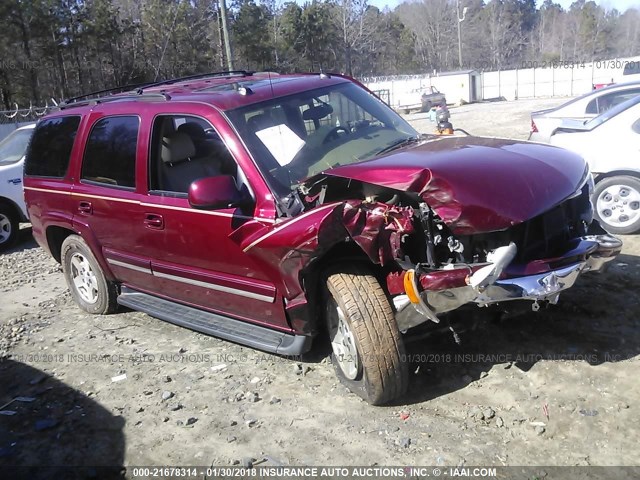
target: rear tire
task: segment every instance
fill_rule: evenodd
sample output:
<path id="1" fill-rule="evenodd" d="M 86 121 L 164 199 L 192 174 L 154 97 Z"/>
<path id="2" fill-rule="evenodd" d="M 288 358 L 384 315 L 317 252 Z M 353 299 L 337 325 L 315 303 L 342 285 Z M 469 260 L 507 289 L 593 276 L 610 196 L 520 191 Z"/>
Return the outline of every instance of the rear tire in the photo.
<path id="1" fill-rule="evenodd" d="M 606 231 L 616 234 L 631 234 L 640 230 L 640 179 L 630 176 L 616 176 L 606 178 L 596 184 L 592 198 L 596 217 Z"/>
<path id="2" fill-rule="evenodd" d="M 64 241 L 61 248 L 61 262 L 66 282 L 76 303 L 84 310 L 93 314 L 106 314 L 115 312 L 117 308 L 117 293 L 115 284 L 107 280 L 97 261 L 85 241 L 79 235 L 70 235 Z"/>
<path id="3" fill-rule="evenodd" d="M 405 361 L 405 351 L 403 341 L 397 326 L 393 310 L 384 291 L 376 278 L 366 268 L 354 267 L 347 271 L 329 274 L 326 279 L 326 318 L 332 349 L 331 357 L 338 377 L 350 390 L 372 405 L 381 405 L 396 399 L 406 392 L 408 384 L 408 367 Z"/>
<path id="4" fill-rule="evenodd" d="M 19 219 L 13 209 L 6 205 L 0 205 L 0 252 L 9 248 L 17 241 L 19 229 Z"/>

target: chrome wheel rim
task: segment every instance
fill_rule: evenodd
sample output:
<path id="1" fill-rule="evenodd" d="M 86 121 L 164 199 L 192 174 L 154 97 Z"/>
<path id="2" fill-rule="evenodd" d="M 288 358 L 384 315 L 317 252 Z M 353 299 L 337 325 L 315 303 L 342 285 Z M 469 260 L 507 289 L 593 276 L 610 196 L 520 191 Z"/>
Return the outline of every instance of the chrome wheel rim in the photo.
<path id="1" fill-rule="evenodd" d="M 10 220 L 5 214 L 0 214 L 0 244 L 4 243 L 8 241 L 12 233 L 12 225 Z"/>
<path id="2" fill-rule="evenodd" d="M 640 217 L 640 192 L 634 188 L 626 185 L 612 185 L 603 190 L 598 196 L 596 200 L 596 208 L 599 218 L 605 223 L 614 227 L 623 228 L 634 224 Z"/>
<path id="3" fill-rule="evenodd" d="M 70 264 L 71 268 L 71 278 L 75 289 L 83 300 L 90 304 L 96 303 L 98 299 L 98 285 L 97 278 L 89 262 L 86 257 L 79 253 L 74 253 L 71 258 Z"/>
<path id="4" fill-rule="evenodd" d="M 344 313 L 334 300 L 330 306 L 330 339 L 333 353 L 341 370 L 347 379 L 353 380 L 357 377 L 360 370 L 360 365 L 355 338 L 345 318 Z"/>

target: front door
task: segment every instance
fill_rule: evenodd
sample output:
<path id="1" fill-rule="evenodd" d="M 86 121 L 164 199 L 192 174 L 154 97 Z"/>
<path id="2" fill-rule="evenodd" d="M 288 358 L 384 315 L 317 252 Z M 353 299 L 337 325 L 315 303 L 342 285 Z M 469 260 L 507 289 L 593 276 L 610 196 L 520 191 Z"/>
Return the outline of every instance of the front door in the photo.
<path id="1" fill-rule="evenodd" d="M 144 225 L 142 235 L 153 273 L 153 292 L 180 302 L 239 318 L 289 330 L 284 312 L 283 299 L 273 284 L 252 259 L 235 243 L 229 239 L 229 235 L 247 222 L 265 222 L 253 218 L 252 213 L 233 208 L 211 211 L 193 209 L 186 198 L 189 186 L 195 179 L 217 175 L 232 175 L 238 183 L 246 182 L 240 169 L 213 126 L 205 118 L 189 115 L 158 115 L 153 121 L 149 159 L 149 193 L 141 205 L 144 217 L 156 221 Z"/>

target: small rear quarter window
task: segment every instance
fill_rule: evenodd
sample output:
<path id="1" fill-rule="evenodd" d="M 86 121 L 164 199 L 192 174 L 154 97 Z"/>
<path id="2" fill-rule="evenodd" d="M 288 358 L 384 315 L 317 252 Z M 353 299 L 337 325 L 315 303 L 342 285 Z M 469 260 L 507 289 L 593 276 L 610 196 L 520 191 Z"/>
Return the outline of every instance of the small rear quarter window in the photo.
<path id="1" fill-rule="evenodd" d="M 25 175 L 61 178 L 65 176 L 69 164 L 71 152 L 81 118 L 81 116 L 73 115 L 42 120 L 36 127 L 27 152 L 25 163 Z"/>

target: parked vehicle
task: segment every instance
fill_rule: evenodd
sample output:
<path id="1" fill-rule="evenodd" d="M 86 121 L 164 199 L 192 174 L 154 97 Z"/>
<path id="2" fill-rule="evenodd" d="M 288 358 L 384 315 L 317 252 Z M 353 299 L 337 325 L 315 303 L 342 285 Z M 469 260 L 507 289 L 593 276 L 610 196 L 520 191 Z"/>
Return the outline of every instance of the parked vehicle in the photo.
<path id="1" fill-rule="evenodd" d="M 611 233 L 624 234 L 634 233 L 640 230 L 640 96 L 637 96 L 586 122 L 567 122 L 555 131 L 551 138 L 551 143 L 580 154 L 589 163 L 591 170 L 597 178 L 593 198 L 596 216 L 604 228 Z"/>
<path id="2" fill-rule="evenodd" d="M 432 107 L 440 105 L 446 105 L 446 98 L 444 94 L 438 91 L 437 87 L 429 86 L 413 90 L 404 97 L 404 103 L 401 103 L 396 107 L 397 111 L 408 114 L 413 110 L 419 110 L 422 112 L 428 112 Z"/>
<path id="3" fill-rule="evenodd" d="M 640 81 L 628 82 L 630 83 L 617 84 L 592 91 L 569 101 L 558 107 L 534 112 L 531 115 L 531 128 L 529 140 L 539 142 L 548 143 L 554 130 L 562 125 L 563 121 L 570 119 L 580 121 L 592 119 L 613 107 L 635 96 L 640 94 Z"/>
<path id="4" fill-rule="evenodd" d="M 622 61 L 623 66 L 621 75 L 616 79 L 619 82 L 640 81 L 640 57 L 637 57 L 634 59 Z"/>
<path id="5" fill-rule="evenodd" d="M 438 91 L 436 87 L 430 86 L 426 90 L 421 97 L 421 112 L 428 112 L 433 107 L 442 105 L 446 105 L 446 98 L 444 94 Z"/>
<path id="6" fill-rule="evenodd" d="M 402 339 L 419 325 L 437 325 L 442 315 L 460 308 L 520 302 L 530 308 L 553 302 L 585 272 L 599 269 L 619 253 L 622 242 L 603 231 L 591 231 L 590 174 L 585 162 L 575 154 L 550 146 L 489 138 L 421 136 L 397 114 L 357 82 L 340 75 L 312 74 L 284 75 L 223 72 L 140 86 L 134 93 L 118 93 L 98 99 L 87 97 L 70 100 L 39 122 L 26 161 L 25 189 L 35 240 L 61 263 L 74 300 L 86 311 L 101 315 L 116 310 L 117 303 L 193 329 L 276 354 L 297 355 L 308 351 L 320 332 L 327 330 L 336 372 L 342 383 L 373 405 L 401 397 L 408 384 L 408 366 Z"/>
<path id="7" fill-rule="evenodd" d="M 23 191 L 23 178 L 24 158 L 35 124 L 20 127 L 11 133 L 0 142 L 0 251 L 7 249 L 14 244 L 17 238 L 19 229 L 19 223 L 28 220 Z"/>

